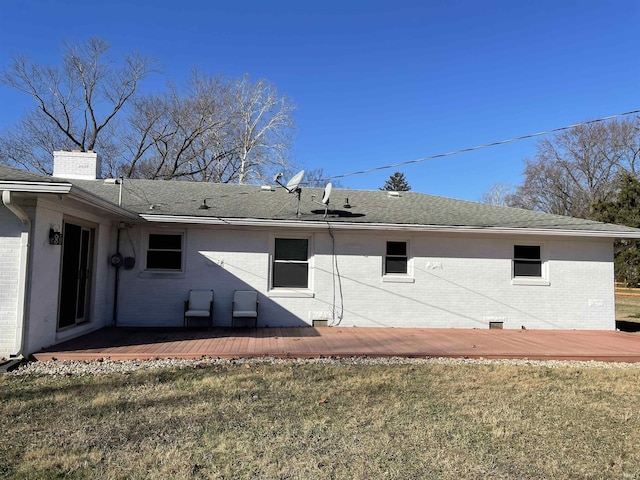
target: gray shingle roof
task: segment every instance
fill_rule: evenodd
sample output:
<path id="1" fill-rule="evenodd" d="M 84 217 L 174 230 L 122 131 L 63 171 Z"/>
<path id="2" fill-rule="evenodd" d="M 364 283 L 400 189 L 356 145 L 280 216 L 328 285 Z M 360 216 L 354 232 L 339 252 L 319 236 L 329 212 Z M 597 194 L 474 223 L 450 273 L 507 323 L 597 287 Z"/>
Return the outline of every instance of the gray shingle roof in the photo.
<path id="1" fill-rule="evenodd" d="M 569 217 L 547 214 L 514 208 L 500 207 L 412 192 L 399 192 L 399 197 L 391 196 L 385 191 L 333 189 L 326 220 L 333 222 L 346 222 L 360 224 L 383 224 L 482 227 L 608 231 L 628 231 L 638 234 L 640 230 Z M 243 218 L 281 220 L 324 221 L 325 208 L 319 202 L 323 195 L 323 188 L 303 188 L 301 193 L 300 216 L 296 216 L 297 196 L 278 186 L 268 191 L 259 186 L 199 183 L 195 182 L 138 180 L 125 180 L 122 189 L 122 206 L 141 215 L 168 215 L 221 218 Z M 96 195 L 117 203 L 120 186 L 95 181 L 73 181 L 74 184 Z M 209 209 L 198 209 L 205 199 Z M 347 198 L 350 206 L 344 206 Z"/>
<path id="2" fill-rule="evenodd" d="M 414 225 L 443 227 L 514 228 L 528 230 L 556 230 L 629 233 L 633 236 L 640 234 L 639 229 L 506 207 L 500 207 L 412 192 L 400 192 L 398 197 L 391 196 L 385 191 L 333 189 L 326 219 L 324 206 L 319 203 L 324 191 L 318 188 L 302 188 L 300 207 L 301 216 L 296 216 L 297 196 L 280 187 L 265 189 L 259 186 L 219 184 L 179 181 L 158 181 L 125 179 L 122 185 L 122 207 L 134 213 L 147 216 L 181 216 L 223 219 L 289 220 L 301 222 L 325 221 L 360 224 Z M 121 186 L 101 180 L 63 180 L 0 166 L 0 181 L 68 182 L 97 197 L 118 205 Z M 205 199 L 209 209 L 199 209 Z M 350 206 L 344 207 L 347 198 Z"/>
<path id="3" fill-rule="evenodd" d="M 0 181 L 8 181 L 31 182 L 39 182 L 54 183 L 68 180 L 61 180 L 52 177 L 23 170 L 16 169 L 5 165 L 0 165 Z"/>

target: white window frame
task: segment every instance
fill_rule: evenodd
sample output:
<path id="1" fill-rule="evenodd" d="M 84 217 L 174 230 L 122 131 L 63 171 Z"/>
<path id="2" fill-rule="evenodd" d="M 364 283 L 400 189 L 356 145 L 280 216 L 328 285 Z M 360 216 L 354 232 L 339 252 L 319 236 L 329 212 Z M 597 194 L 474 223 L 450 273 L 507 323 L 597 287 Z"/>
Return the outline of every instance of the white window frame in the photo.
<path id="1" fill-rule="evenodd" d="M 186 232 L 182 230 L 146 230 L 143 234 L 143 262 L 144 260 L 143 273 L 150 275 L 180 275 L 185 273 L 186 253 L 185 247 L 186 243 Z M 160 251 L 157 249 L 150 249 L 149 244 L 151 235 L 171 235 L 180 236 L 181 240 L 180 250 L 181 256 L 181 265 L 180 269 L 162 268 L 149 268 L 147 263 L 148 251 Z"/>
<path id="2" fill-rule="evenodd" d="M 314 297 L 313 285 L 314 257 L 314 239 L 313 235 L 287 234 L 275 234 L 270 237 L 269 258 L 268 297 Z M 307 287 L 294 288 L 292 287 L 273 287 L 274 277 L 275 250 L 276 239 L 290 239 L 307 240 L 307 264 L 308 268 Z"/>
<path id="3" fill-rule="evenodd" d="M 386 238 L 382 245 L 382 263 L 381 267 L 382 271 L 382 281 L 390 283 L 414 283 L 415 281 L 413 273 L 413 259 L 411 253 L 411 244 L 410 239 L 404 238 Z M 407 271 L 406 273 L 387 273 L 386 270 L 387 248 L 389 242 L 401 243 L 405 243 L 406 247 Z"/>
<path id="4" fill-rule="evenodd" d="M 550 285 L 549 273 L 548 250 L 545 242 L 513 242 L 511 246 L 511 281 L 512 285 L 548 286 Z M 526 246 L 530 247 L 534 246 L 540 248 L 541 276 L 515 276 L 515 264 L 518 259 L 515 256 L 515 246 Z"/>

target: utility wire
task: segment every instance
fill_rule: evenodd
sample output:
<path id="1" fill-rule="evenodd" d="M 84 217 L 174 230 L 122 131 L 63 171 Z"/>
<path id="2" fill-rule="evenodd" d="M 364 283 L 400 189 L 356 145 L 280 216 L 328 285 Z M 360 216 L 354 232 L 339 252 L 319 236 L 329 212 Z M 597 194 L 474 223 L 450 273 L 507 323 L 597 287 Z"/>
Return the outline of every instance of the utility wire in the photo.
<path id="1" fill-rule="evenodd" d="M 335 179 L 348 177 L 402 166 L 406 165 L 419 163 L 433 159 L 451 156 L 463 153 L 487 148 L 550 134 L 582 126 L 610 120 L 616 118 L 640 113 L 640 109 L 612 115 L 571 125 L 548 130 L 541 132 L 521 136 L 477 146 L 465 148 L 446 153 L 439 154 L 423 157 L 421 158 L 373 168 L 329 177 L 329 179 Z"/>

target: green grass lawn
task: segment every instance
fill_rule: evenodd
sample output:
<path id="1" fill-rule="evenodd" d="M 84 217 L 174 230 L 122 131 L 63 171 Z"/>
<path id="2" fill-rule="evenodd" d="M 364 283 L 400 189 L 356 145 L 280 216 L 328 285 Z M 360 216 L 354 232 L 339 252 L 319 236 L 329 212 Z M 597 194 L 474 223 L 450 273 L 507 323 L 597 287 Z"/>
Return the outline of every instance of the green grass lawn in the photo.
<path id="1" fill-rule="evenodd" d="M 492 365 L 328 365 L 288 364 L 242 366 L 209 366 L 78 377 L 0 375 L 0 478 L 70 478 L 103 479 L 154 478 L 367 479 L 390 478 L 497 479 L 640 478 L 640 368 L 625 369 Z"/>

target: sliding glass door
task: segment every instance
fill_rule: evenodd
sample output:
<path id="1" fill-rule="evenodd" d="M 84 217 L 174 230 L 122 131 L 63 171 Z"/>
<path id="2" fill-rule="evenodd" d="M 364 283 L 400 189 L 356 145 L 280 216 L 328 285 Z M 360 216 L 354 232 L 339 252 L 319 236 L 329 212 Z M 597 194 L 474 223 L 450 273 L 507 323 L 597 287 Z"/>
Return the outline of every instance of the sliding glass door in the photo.
<path id="1" fill-rule="evenodd" d="M 63 239 L 63 250 L 58 323 L 59 330 L 88 320 L 89 302 L 91 287 L 92 255 L 93 243 L 93 229 L 67 222 L 64 226 Z"/>

